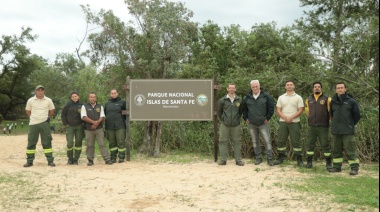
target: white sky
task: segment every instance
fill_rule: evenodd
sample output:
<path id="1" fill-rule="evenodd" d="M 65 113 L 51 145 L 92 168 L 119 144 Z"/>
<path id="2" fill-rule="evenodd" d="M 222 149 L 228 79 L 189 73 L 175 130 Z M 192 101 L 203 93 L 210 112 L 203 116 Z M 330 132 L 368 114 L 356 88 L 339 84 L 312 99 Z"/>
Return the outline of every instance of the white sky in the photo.
<path id="1" fill-rule="evenodd" d="M 22 26 L 32 28 L 32 34 L 38 35 L 38 39 L 34 43 L 26 44 L 30 48 L 31 52 L 53 61 L 57 53 L 74 53 L 84 35 L 86 27 L 85 16 L 81 9 L 80 4 L 84 5 L 89 4 L 91 9 L 97 12 L 102 8 L 108 10 L 113 10 L 114 14 L 123 20 L 121 21 L 128 22 L 131 18 L 128 13 L 127 7 L 124 3 L 124 0 L 0 0 L 0 35 L 19 35 L 21 31 Z M 248 30 L 257 23 L 261 23 L 276 22 L 278 27 L 290 26 L 294 21 L 302 16 L 304 8 L 299 7 L 299 0 L 176 0 L 183 2 L 188 9 L 194 12 L 194 16 L 192 21 L 204 24 L 207 20 L 211 20 L 216 23 L 221 27 L 233 24 L 238 24 L 244 29 Z"/>

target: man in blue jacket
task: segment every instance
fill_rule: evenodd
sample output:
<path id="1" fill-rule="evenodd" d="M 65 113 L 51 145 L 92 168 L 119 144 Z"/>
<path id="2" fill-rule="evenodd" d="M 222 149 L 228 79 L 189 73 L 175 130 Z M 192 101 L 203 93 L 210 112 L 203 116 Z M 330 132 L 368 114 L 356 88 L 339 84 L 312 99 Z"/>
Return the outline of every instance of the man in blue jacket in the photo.
<path id="1" fill-rule="evenodd" d="M 255 161 L 255 165 L 259 165 L 262 161 L 262 157 L 261 148 L 259 141 L 259 133 L 261 134 L 264 144 L 265 144 L 267 161 L 268 165 L 273 166 L 272 146 L 270 136 L 270 129 L 268 123 L 272 116 L 274 112 L 274 107 L 273 98 L 266 92 L 260 88 L 260 84 L 258 80 L 252 80 L 250 83 L 251 91 L 247 94 L 243 100 L 242 104 L 243 118 L 248 125 L 249 131 L 250 133 L 256 160 Z"/>
<path id="2" fill-rule="evenodd" d="M 332 148 L 333 168 L 328 170 L 331 172 L 341 172 L 341 168 L 343 161 L 343 149 L 345 150 L 349 164 L 351 168 L 350 175 L 357 175 L 359 168 L 359 161 L 356 150 L 355 135 L 355 126 L 360 119 L 360 112 L 358 104 L 352 97 L 346 93 L 346 87 L 343 82 L 339 82 L 335 84 L 336 94 L 334 95 L 330 104 L 330 114 L 332 118 L 331 127 L 331 131 L 333 139 Z"/>

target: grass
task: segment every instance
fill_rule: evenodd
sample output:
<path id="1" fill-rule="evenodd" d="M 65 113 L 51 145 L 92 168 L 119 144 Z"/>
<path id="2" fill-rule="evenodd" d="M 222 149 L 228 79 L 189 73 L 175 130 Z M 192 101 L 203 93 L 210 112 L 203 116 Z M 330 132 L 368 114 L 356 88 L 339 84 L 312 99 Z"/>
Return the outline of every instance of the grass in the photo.
<path id="1" fill-rule="evenodd" d="M 301 181 L 283 182 L 274 186 L 284 187 L 299 192 L 307 193 L 308 196 L 312 195 L 316 197 L 326 196 L 327 197 L 331 197 L 331 201 L 340 204 L 349 206 L 345 210 L 349 211 L 375 209 L 379 209 L 379 168 L 378 164 L 366 164 L 365 166 L 361 166 L 358 176 L 351 176 L 348 174 L 349 168 L 342 170 L 342 173 L 337 173 L 333 174 L 326 171 L 324 166 L 313 167 L 313 169 L 299 169 L 300 173 L 307 174 L 307 177 L 303 177 Z M 343 165 L 347 167 L 347 164 Z"/>

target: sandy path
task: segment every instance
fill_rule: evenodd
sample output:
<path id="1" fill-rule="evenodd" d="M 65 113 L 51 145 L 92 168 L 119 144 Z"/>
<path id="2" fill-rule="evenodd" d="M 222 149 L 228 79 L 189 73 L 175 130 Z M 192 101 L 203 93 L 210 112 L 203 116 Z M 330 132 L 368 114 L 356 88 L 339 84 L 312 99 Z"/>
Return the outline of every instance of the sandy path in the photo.
<path id="1" fill-rule="evenodd" d="M 2 188 L 0 211 L 322 211 L 335 208 L 325 196 L 318 199 L 308 199 L 286 187 L 278 185 L 286 181 L 302 181 L 305 176 L 292 166 L 280 167 L 269 167 L 264 163 L 257 166 L 249 163 L 242 167 L 236 166 L 232 160 L 225 166 L 219 166 L 210 159 L 209 161 L 185 164 L 180 164 L 148 160 L 132 161 L 120 164 L 106 165 L 100 160 L 95 160 L 95 166 L 87 167 L 84 153 L 78 166 L 66 166 L 65 145 L 65 136 L 54 134 L 53 146 L 56 168 L 48 167 L 39 141 L 34 166 L 29 168 L 22 167 L 25 161 L 26 136 L 0 136 L 1 149 L 0 176 L 12 176 L 23 180 L 28 184 L 20 188 L 16 182 L 12 187 Z"/>

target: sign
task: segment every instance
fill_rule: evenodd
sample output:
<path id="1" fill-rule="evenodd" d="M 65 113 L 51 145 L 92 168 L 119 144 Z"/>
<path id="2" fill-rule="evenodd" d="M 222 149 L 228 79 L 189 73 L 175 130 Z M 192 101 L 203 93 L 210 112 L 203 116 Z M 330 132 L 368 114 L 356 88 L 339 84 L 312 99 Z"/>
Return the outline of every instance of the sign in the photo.
<path id="1" fill-rule="evenodd" d="M 195 120 L 199 121 L 203 120 L 208 121 L 212 121 L 213 107 L 213 85 L 212 80 L 174 80 L 165 79 L 161 80 L 131 80 L 130 85 L 129 116 L 130 120 L 163 121 L 167 120 L 174 121 L 190 121 Z"/>

